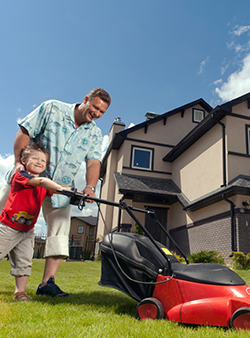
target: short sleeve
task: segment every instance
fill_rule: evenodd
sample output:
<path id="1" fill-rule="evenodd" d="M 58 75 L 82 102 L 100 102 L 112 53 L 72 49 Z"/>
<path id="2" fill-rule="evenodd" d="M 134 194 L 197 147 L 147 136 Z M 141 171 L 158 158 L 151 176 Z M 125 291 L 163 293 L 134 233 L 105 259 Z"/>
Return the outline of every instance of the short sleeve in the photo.
<path id="1" fill-rule="evenodd" d="M 93 160 L 99 160 L 101 163 L 102 157 L 102 135 L 100 130 L 97 126 L 95 129 L 95 130 L 92 135 L 92 141 L 91 146 L 87 154 L 85 159 L 86 161 Z"/>
<path id="2" fill-rule="evenodd" d="M 30 138 L 34 138 L 39 134 L 43 133 L 47 123 L 50 116 L 50 114 L 52 103 L 51 101 L 47 101 L 45 102 L 44 102 L 19 122 L 18 125 L 23 127 L 28 131 Z"/>

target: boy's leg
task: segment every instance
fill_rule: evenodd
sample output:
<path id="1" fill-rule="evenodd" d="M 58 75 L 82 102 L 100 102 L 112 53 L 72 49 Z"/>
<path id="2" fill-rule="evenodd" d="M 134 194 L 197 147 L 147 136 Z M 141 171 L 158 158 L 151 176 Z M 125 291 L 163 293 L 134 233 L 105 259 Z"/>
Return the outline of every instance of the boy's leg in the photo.
<path id="1" fill-rule="evenodd" d="M 22 237 L 21 233 L 20 232 L 5 225 L 0 222 L 0 239 L 1 237 L 0 244 L 0 260 L 4 258 L 20 241 Z"/>
<path id="2" fill-rule="evenodd" d="M 34 233 L 34 229 L 27 232 L 22 232 L 11 228 L 1 223 L 0 224 L 0 259 L 4 258 L 9 253 L 10 262 L 12 267 L 11 274 L 15 276 L 16 281 L 15 294 L 15 299 L 28 300 L 29 298 L 25 293 L 26 284 L 31 270 L 31 262 L 33 255 Z"/>
<path id="3" fill-rule="evenodd" d="M 34 228 L 26 232 L 19 232 L 22 237 L 18 244 L 15 246 L 9 254 L 10 261 L 12 268 L 11 275 L 15 276 L 16 281 L 16 285 L 14 295 L 14 299 L 19 300 L 25 301 L 30 299 L 25 292 L 25 290 L 28 278 L 31 272 L 32 260 L 33 256 L 34 238 L 35 237 Z"/>
<path id="4" fill-rule="evenodd" d="M 33 253 L 34 244 L 34 240 L 35 234 L 34 229 L 32 229 L 26 232 L 20 232 L 22 236 L 20 240 L 12 250 L 9 254 L 10 262 L 12 269 L 10 273 L 12 275 L 16 277 L 26 276 L 30 276 L 31 272 Z"/>
<path id="5" fill-rule="evenodd" d="M 28 279 L 28 276 L 24 275 L 26 276 L 15 276 L 16 281 L 15 294 L 18 293 L 24 293 L 25 291 Z"/>

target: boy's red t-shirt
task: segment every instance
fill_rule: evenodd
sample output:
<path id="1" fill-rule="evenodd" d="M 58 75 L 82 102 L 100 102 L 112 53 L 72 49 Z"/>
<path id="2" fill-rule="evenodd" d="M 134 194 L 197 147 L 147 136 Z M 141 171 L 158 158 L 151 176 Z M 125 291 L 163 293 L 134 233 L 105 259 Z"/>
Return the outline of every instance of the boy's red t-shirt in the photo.
<path id="1" fill-rule="evenodd" d="M 27 231 L 33 228 L 38 218 L 42 203 L 46 195 L 51 196 L 48 190 L 42 187 L 38 187 L 30 186 L 26 184 L 31 178 L 35 177 L 35 175 L 29 172 L 23 170 L 19 170 L 15 175 L 12 181 L 11 188 L 8 199 L 4 208 L 0 216 L 0 222 L 8 226 L 17 230 L 23 231 Z"/>

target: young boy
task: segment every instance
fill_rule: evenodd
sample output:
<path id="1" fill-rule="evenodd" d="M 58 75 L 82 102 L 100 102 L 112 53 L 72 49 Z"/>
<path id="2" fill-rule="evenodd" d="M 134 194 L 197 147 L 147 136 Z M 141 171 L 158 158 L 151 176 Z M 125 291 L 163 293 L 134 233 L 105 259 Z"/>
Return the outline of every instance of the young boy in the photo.
<path id="1" fill-rule="evenodd" d="M 18 171 L 14 176 L 12 181 L 10 193 L 4 209 L 0 215 L 0 259 L 3 259 L 8 253 L 12 268 L 10 273 L 15 276 L 16 286 L 15 285 L 14 299 L 21 300 L 30 300 L 25 291 L 27 281 L 31 271 L 35 233 L 34 232 L 34 227 L 38 217 L 43 200 L 47 195 L 50 196 L 58 189 L 71 189 L 68 187 L 64 187 L 59 185 L 47 178 L 38 176 L 46 169 L 49 158 L 49 153 L 42 145 L 33 144 L 23 149 L 21 156 L 21 162 L 24 166 L 25 170 Z"/>

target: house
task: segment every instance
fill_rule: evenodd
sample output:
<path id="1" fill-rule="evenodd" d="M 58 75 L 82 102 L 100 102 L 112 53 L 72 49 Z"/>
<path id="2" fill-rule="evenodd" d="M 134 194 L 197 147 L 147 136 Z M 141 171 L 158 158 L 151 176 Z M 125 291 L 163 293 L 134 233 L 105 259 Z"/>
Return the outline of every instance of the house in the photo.
<path id="1" fill-rule="evenodd" d="M 219 106 L 213 108 L 201 98 L 197 100 L 160 115 L 147 112 L 145 121 L 127 130 L 119 118 L 115 120 L 110 130 L 109 147 L 104 157 L 101 172 L 103 179 L 101 198 L 117 202 L 122 198 L 129 205 L 139 208 L 149 207 L 155 211 L 156 216 L 186 254 L 193 253 L 202 250 L 214 250 L 222 252 L 225 260 L 230 261 L 229 257 L 232 251 L 241 251 L 247 254 L 250 250 L 250 104 L 250 92 L 240 97 Z M 134 229 L 134 222 L 123 210 L 119 215 L 119 209 L 102 204 L 100 208 L 106 223 L 100 218 L 98 222 L 98 236 L 102 236 L 109 231 L 116 231 L 119 217 L 123 231 L 130 231 Z M 136 216 L 154 238 L 173 249 L 172 246 L 155 226 L 147 215 L 141 213 Z"/>
<path id="2" fill-rule="evenodd" d="M 46 236 L 44 235 L 37 235 L 39 236 L 35 236 L 34 243 L 34 249 L 33 258 L 43 258 L 45 249 Z"/>
<path id="3" fill-rule="evenodd" d="M 94 253 L 95 246 L 96 230 L 97 218 L 92 216 L 86 217 L 71 217 L 71 225 L 69 237 L 69 258 L 78 260 L 82 258 L 89 259 Z"/>

